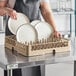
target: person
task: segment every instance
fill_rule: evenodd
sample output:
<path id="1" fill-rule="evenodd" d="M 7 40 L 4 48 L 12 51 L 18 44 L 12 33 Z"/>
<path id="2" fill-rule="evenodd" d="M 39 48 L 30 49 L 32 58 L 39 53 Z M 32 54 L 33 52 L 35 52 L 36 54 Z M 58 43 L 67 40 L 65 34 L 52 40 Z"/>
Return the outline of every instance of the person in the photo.
<path id="1" fill-rule="evenodd" d="M 17 12 L 20 12 L 26 15 L 30 20 L 30 22 L 34 20 L 41 20 L 40 16 L 40 12 L 41 13 L 45 21 L 47 22 L 52 26 L 54 35 L 56 37 L 61 37 L 61 34 L 57 31 L 56 26 L 56 25 L 53 15 L 52 10 L 50 8 L 50 4 L 49 6 L 48 0 L 0 0 L 0 15 L 2 16 L 7 15 L 14 19 L 17 19 Z M 28 73 L 29 74 L 23 75 L 26 76 L 38 76 L 36 75 L 40 76 L 41 75 L 40 72 L 40 66 L 36 66 L 38 67 L 28 68 L 29 69 L 24 71 L 26 71 L 26 73 L 29 71 L 27 70 L 33 70 Z M 18 70 L 14 70 L 13 73 L 14 73 L 13 76 L 21 76 L 21 69 L 16 69 Z M 6 35 L 11 35 L 12 34 L 9 30 L 7 24 L 6 27 L 6 33 L 5 31 Z M 5 71 L 5 76 L 6 76 L 6 72 Z M 10 4 L 13 3 L 12 5 Z M 29 75 L 32 74 L 34 75 Z M 34 73 L 31 73 L 32 72 Z"/>
<path id="2" fill-rule="evenodd" d="M 6 0 L 0 0 L 0 15 L 3 15 L 1 16 L 5 15 L 9 15 L 11 18 L 16 19 L 16 14 L 17 16 L 16 12 L 21 12 L 28 16 L 28 17 L 30 20 L 30 21 L 38 19 L 40 19 L 40 14 L 39 16 L 41 10 L 41 13 L 46 22 L 47 22 L 52 26 L 54 31 L 54 35 L 57 37 L 60 37 L 61 36 L 59 32 L 58 32 L 56 28 L 56 24 L 52 13 L 52 10 L 50 8 L 50 4 L 49 6 L 48 0 L 15 0 L 17 1 L 13 0 L 8 0 L 10 1 Z M 14 7 L 9 4 L 7 4 L 12 2 L 14 6 Z M 16 4 L 13 3 L 14 1 L 15 3 Z M 27 13 L 30 12 L 29 14 Z"/>

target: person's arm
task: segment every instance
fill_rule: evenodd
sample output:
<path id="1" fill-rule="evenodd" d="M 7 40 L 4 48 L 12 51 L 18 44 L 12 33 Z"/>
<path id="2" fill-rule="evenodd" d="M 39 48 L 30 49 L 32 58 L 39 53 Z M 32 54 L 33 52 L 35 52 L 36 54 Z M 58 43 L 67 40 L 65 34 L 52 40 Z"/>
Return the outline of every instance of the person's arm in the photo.
<path id="1" fill-rule="evenodd" d="M 0 0 L 0 7 L 5 7 L 7 4 L 7 0 Z"/>
<path id="2" fill-rule="evenodd" d="M 0 15 L 2 16 L 6 14 L 5 6 L 7 5 L 7 0 L 0 0 Z"/>
<path id="3" fill-rule="evenodd" d="M 0 14 L 1 16 L 8 15 L 12 18 L 15 19 L 16 19 L 16 11 L 11 8 L 7 7 L 8 1 L 9 0 L 0 0 Z"/>
<path id="4" fill-rule="evenodd" d="M 60 37 L 61 36 L 59 32 L 58 32 L 56 28 L 56 24 L 54 19 L 52 11 L 49 4 L 47 2 L 43 1 L 42 0 L 40 7 L 40 8 L 42 15 L 46 22 L 48 22 L 52 27 L 53 28 L 55 37 Z"/>

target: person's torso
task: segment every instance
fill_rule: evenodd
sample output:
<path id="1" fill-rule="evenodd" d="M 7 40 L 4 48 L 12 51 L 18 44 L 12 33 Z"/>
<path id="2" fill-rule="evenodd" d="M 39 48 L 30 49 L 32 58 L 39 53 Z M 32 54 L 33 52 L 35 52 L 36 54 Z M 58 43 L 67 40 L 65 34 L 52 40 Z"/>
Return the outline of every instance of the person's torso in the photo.
<path id="1" fill-rule="evenodd" d="M 40 9 L 39 11 L 40 4 L 40 0 L 16 0 L 14 7 L 14 9 L 18 12 L 20 12 L 26 15 L 30 20 L 30 21 L 38 19 L 40 19 Z"/>

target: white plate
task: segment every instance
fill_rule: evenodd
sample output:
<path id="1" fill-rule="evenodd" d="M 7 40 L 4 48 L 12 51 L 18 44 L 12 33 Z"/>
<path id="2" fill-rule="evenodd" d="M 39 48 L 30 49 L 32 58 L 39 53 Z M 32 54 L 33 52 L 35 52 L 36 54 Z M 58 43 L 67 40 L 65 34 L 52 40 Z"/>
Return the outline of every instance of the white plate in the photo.
<path id="1" fill-rule="evenodd" d="M 23 43 L 28 42 L 26 43 L 30 43 L 30 41 L 35 42 L 37 40 L 38 36 L 37 37 L 37 32 L 33 26 L 29 24 L 25 24 L 25 25 L 20 26 L 17 31 L 16 36 L 17 41 Z"/>
<path id="2" fill-rule="evenodd" d="M 23 24 L 28 23 L 29 23 L 29 20 L 26 15 L 25 15 L 21 13 L 17 13 L 17 20 L 11 19 L 13 18 L 9 18 L 8 23 L 8 27 L 11 32 L 16 35 L 16 30 L 19 29 L 17 28 Z"/>
<path id="3" fill-rule="evenodd" d="M 53 30 L 50 24 L 49 24 L 45 22 L 42 22 L 38 23 L 35 27 L 36 31 L 37 29 L 38 35 L 38 40 L 46 39 L 49 38 L 53 31 Z"/>
<path id="4" fill-rule="evenodd" d="M 39 20 L 35 20 L 31 22 L 31 25 L 35 27 L 39 22 L 42 22 Z"/>

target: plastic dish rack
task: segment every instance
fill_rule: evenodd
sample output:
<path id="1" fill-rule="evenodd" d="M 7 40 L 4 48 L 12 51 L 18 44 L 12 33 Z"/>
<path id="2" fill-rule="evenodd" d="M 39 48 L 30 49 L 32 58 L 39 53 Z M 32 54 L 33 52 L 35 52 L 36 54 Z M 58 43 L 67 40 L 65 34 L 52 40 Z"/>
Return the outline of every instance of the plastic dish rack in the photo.
<path id="1" fill-rule="evenodd" d="M 63 38 L 60 39 L 56 38 L 51 38 L 51 37 L 48 39 L 47 40 L 43 39 L 39 41 L 35 42 L 31 42 L 29 43 L 25 42 L 25 44 L 23 44 L 19 42 L 17 42 L 16 37 L 13 35 L 9 36 L 6 36 L 5 39 L 5 47 L 11 50 L 11 51 L 14 50 L 21 54 L 22 55 L 26 56 L 30 56 L 41 55 L 51 53 L 64 52 L 70 51 L 71 47 L 70 44 L 71 46 L 70 41 L 70 40 Z"/>

